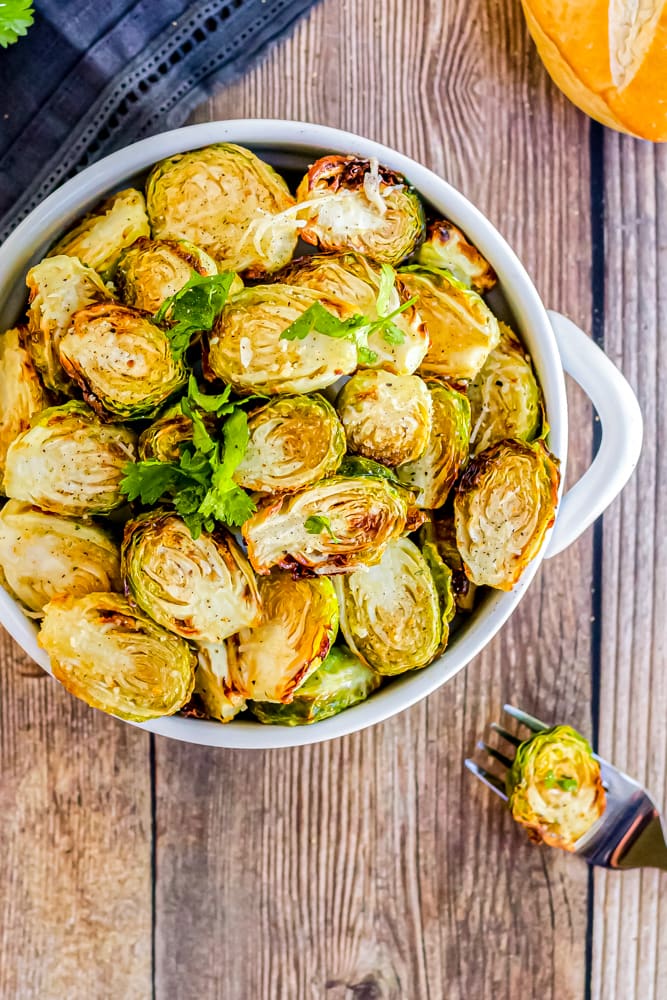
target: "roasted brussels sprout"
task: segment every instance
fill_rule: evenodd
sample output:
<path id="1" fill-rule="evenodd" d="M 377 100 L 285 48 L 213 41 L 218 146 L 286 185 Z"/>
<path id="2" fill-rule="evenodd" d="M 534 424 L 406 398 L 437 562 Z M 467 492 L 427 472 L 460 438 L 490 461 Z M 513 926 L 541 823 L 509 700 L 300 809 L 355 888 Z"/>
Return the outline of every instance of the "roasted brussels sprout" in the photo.
<path id="1" fill-rule="evenodd" d="M 376 160 L 361 159 L 354 156 L 329 155 L 320 159 L 312 165 L 297 189 L 297 202 L 301 205 L 300 218 L 307 221 L 300 234 L 303 240 L 327 250 L 342 251 L 353 250 L 375 261 L 397 264 L 411 254 L 423 239 L 425 227 L 424 209 L 417 193 L 402 175 L 378 164 Z"/>
<path id="2" fill-rule="evenodd" d="M 429 381 L 427 385 L 432 404 L 432 421 L 426 449 L 418 459 L 398 467 L 396 473 L 400 481 L 417 493 L 416 502 L 420 508 L 432 509 L 442 506 L 468 457 L 468 446 L 470 430 L 470 406 L 466 396 L 443 383 Z"/>
<path id="3" fill-rule="evenodd" d="M 166 239 L 185 239 L 201 247 L 215 259 L 221 270 L 243 271 L 249 269 L 270 272 L 277 270 L 291 259 L 297 240 L 296 212 L 287 212 L 295 203 L 284 180 L 271 167 L 248 150 L 234 144 L 222 143 L 170 157 L 155 165 L 148 178 L 146 188 L 148 211 L 155 237 Z"/>
<path id="4" fill-rule="evenodd" d="M 541 440 L 530 444 L 510 439 L 498 443 L 471 460 L 459 482 L 454 501 L 457 547 L 463 559 L 468 577 L 477 585 L 486 585 L 502 590 L 511 590 L 541 546 L 547 530 L 554 523 L 559 481 L 557 462 Z"/>
<path id="5" fill-rule="evenodd" d="M 210 276 L 218 273 L 215 261 L 201 249 L 185 240 L 157 240 L 141 237 L 126 250 L 119 260 L 115 276 L 115 283 L 125 304 L 153 314 L 157 313 L 165 300 L 180 291 L 194 273 L 204 276 Z"/>
<path id="6" fill-rule="evenodd" d="M 152 511 L 126 524 L 122 550 L 122 569 L 126 590 L 141 608 L 162 626 L 190 640 L 218 643 L 241 628 L 257 624 L 260 616 L 259 598 L 253 573 L 246 559 L 230 535 L 221 530 L 215 534 L 203 533 L 195 540 L 181 517 L 172 512 Z"/>
<path id="7" fill-rule="evenodd" d="M 353 375 L 338 394 L 336 406 L 344 428 L 350 450 L 389 466 L 395 466 L 418 459 L 426 449 L 431 429 L 431 394 L 420 377 L 408 375 L 398 376 L 388 372 L 364 371 Z"/>
<path id="8" fill-rule="evenodd" d="M 423 555 L 413 542 L 406 537 L 393 539 L 385 548 L 380 563 L 337 578 L 334 582 L 339 603 L 341 630 L 350 649 L 379 674 L 393 675 L 425 666 L 433 660 L 442 647 L 444 622 L 435 583 Z"/>
<path id="9" fill-rule="evenodd" d="M 456 546 L 456 530 L 453 515 L 447 514 L 446 516 L 428 520 L 423 526 L 420 532 L 420 545 L 433 571 L 433 559 L 429 559 L 429 552 L 436 551 L 442 561 L 451 570 L 451 586 L 456 612 L 468 613 L 472 611 L 475 603 L 476 586 L 467 577 L 461 555 Z"/>
<path id="10" fill-rule="evenodd" d="M 289 703 L 300 686 L 322 663 L 336 637 L 338 628 L 338 607 L 332 582 L 326 578 L 293 580 L 289 574 L 274 570 L 270 576 L 260 579 L 259 586 L 262 608 L 262 622 L 255 629 L 243 629 L 228 641 L 231 677 L 234 688 L 246 697 L 264 701 Z"/>
<path id="11" fill-rule="evenodd" d="M 178 462 L 181 452 L 181 445 L 192 441 L 193 433 L 192 420 L 183 414 L 178 403 L 169 407 L 165 413 L 143 430 L 139 437 L 138 446 L 138 455 L 140 460 L 144 461 L 153 459 L 163 462 Z M 209 421 L 211 430 L 214 424 Z"/>
<path id="12" fill-rule="evenodd" d="M 59 347 L 61 339 L 67 331 L 76 312 L 93 304 L 111 300 L 111 294 L 94 269 L 83 264 L 75 257 L 60 255 L 46 258 L 28 271 L 26 281 L 29 291 L 28 328 L 26 346 L 47 388 L 52 390 L 71 394 L 72 385 L 60 362 Z"/>
<path id="13" fill-rule="evenodd" d="M 431 531 L 431 522 L 427 522 L 420 528 L 419 539 L 419 546 L 422 554 L 431 572 L 440 603 L 443 627 L 442 649 L 446 646 L 449 633 L 449 624 L 455 616 L 457 609 L 453 585 L 453 572 L 444 560 L 437 544 L 437 539 Z"/>
<path id="14" fill-rule="evenodd" d="M 296 260 L 280 274 L 280 280 L 286 283 L 312 289 L 334 305 L 344 319 L 359 315 L 369 320 L 369 326 L 359 330 L 359 340 L 366 349 L 359 357 L 359 366 L 365 368 L 378 368 L 401 374 L 411 374 L 419 367 L 428 349 L 429 341 L 425 325 L 415 305 L 408 305 L 410 296 L 399 276 L 393 273 L 393 284 L 389 289 L 384 303 L 381 296 L 382 274 L 381 268 L 359 254 L 348 253 L 341 255 L 316 255 Z M 394 336 L 381 327 L 377 329 L 377 321 L 381 319 L 379 305 L 383 307 L 382 317 L 393 315 Z M 407 305 L 400 313 L 396 311 Z"/>
<path id="15" fill-rule="evenodd" d="M 7 451 L 13 441 L 30 426 L 31 416 L 48 406 L 49 401 L 27 352 L 22 345 L 20 331 L 15 328 L 0 334 L 0 495 L 2 491 L 2 482 Z"/>
<path id="16" fill-rule="evenodd" d="M 328 575 L 343 573 L 379 562 L 387 542 L 403 533 L 406 525 L 409 504 L 407 492 L 385 479 L 363 476 L 352 478 L 336 476 L 324 480 L 293 495 L 268 502 L 246 521 L 242 529 L 251 563 L 258 573 L 267 573 L 274 564 L 290 569 L 296 573 L 309 572 Z"/>
<path id="17" fill-rule="evenodd" d="M 501 340 L 489 355 L 483 367 L 469 385 L 468 392 L 471 408 L 472 429 L 470 438 L 471 452 L 475 454 L 506 438 L 513 438 L 529 441 L 539 434 L 542 417 L 541 395 L 529 356 L 509 327 L 500 322 Z"/>
<path id="18" fill-rule="evenodd" d="M 106 278 L 112 275 L 120 254 L 138 238 L 151 236 L 144 197 L 140 191 L 130 188 L 113 195 L 72 230 L 62 237 L 48 256 L 65 255 L 77 258 Z"/>
<path id="19" fill-rule="evenodd" d="M 61 338 L 59 350 L 61 364 L 68 375 L 78 383 L 86 401 L 102 419 L 134 420 L 153 416 L 167 399 L 188 381 L 183 363 L 174 358 L 168 336 L 144 314 L 137 310 L 114 303 L 102 303 L 77 311 L 68 333 Z"/>
<path id="20" fill-rule="evenodd" d="M 498 344 L 500 337 L 498 321 L 481 297 L 475 292 L 468 289 L 448 272 L 419 266 L 414 266 L 400 270 L 401 279 L 411 294 L 418 296 L 418 309 L 425 322 L 430 338 L 429 349 L 419 368 L 419 374 L 425 377 L 432 376 L 463 380 L 472 379 L 483 366 L 491 350 Z"/>
<path id="21" fill-rule="evenodd" d="M 356 344 L 349 340 L 325 335 L 314 330 L 302 339 L 285 339 L 280 336 L 315 303 L 322 299 L 315 291 L 280 284 L 261 285 L 246 289 L 234 297 L 223 309 L 209 338 L 205 371 L 229 383 L 241 394 L 256 392 L 268 394 L 307 393 L 322 389 L 332 384 L 342 375 L 351 373 L 357 366 Z"/>
<path id="22" fill-rule="evenodd" d="M 381 677 L 345 647 L 335 645 L 321 665 L 300 687 L 289 704 L 261 701 L 251 702 L 249 706 L 251 711 L 261 723 L 293 726 L 309 724 L 326 719 L 366 699 L 381 684 Z"/>
<path id="23" fill-rule="evenodd" d="M 435 267 L 449 271 L 458 281 L 480 293 L 488 292 L 495 284 L 497 280 L 495 273 L 488 262 L 476 248 L 469 242 L 461 231 L 448 220 L 438 220 L 429 225 L 425 242 L 420 247 L 417 259 L 419 264 L 429 267 Z"/>
<path id="24" fill-rule="evenodd" d="M 56 597 L 46 606 L 38 641 L 50 656 L 53 674 L 69 692 L 94 707 L 128 721 L 141 722 L 175 713 L 188 701 L 193 691 L 196 656 L 186 641 L 162 628 L 135 608 L 121 595 L 110 593 L 93 593 L 80 597 Z"/>
<path id="25" fill-rule="evenodd" d="M 569 851 L 575 851 L 577 842 L 604 813 L 606 806 L 606 794 L 603 786 L 599 762 L 595 759 L 591 746 L 582 736 L 569 726 L 561 725 L 539 733 L 518 747 L 513 764 L 507 775 L 508 804 L 514 819 L 528 830 L 529 839 Z"/>
<path id="26" fill-rule="evenodd" d="M 70 516 L 107 514 L 126 503 L 120 487 L 124 466 L 136 458 L 136 435 L 129 429 L 121 426 L 104 424 L 82 403 L 72 401 L 64 405 L 45 410 L 33 419 L 32 426 L 16 438 L 7 451 L 4 484 L 6 496 L 33 504 L 45 510 Z"/>
<path id="27" fill-rule="evenodd" d="M 9 500 L 0 512 L 0 566 L 11 592 L 32 613 L 39 614 L 52 598 L 59 595 L 81 596 L 90 592 L 121 591 L 119 548 L 109 534 L 97 525 L 55 515 L 19 501 Z"/>
<path id="28" fill-rule="evenodd" d="M 231 683 L 228 653 L 226 643 L 197 643 L 198 664 L 195 673 L 195 695 L 199 698 L 208 717 L 224 723 L 230 721 L 246 708 L 246 699 L 234 689 Z"/>
<path id="29" fill-rule="evenodd" d="M 234 475 L 235 481 L 245 489 L 267 493 L 293 492 L 335 473 L 345 452 L 346 443 L 343 429 L 331 404 L 319 394 L 308 396 L 289 396 L 277 398 L 253 413 L 248 420 L 249 440 L 245 454 Z"/>

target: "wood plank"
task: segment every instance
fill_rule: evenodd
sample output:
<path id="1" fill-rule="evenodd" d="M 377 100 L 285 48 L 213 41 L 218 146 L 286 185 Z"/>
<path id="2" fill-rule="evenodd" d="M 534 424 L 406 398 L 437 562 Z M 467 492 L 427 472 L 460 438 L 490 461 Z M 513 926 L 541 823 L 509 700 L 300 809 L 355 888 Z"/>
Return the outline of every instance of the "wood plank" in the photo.
<path id="1" fill-rule="evenodd" d="M 646 785 L 664 810 L 667 805 L 667 653 L 663 626 L 667 618 L 667 542 L 664 529 L 667 522 L 667 402 L 664 389 L 667 371 L 663 326 L 667 308 L 667 150 L 609 132 L 605 134 L 606 269 L 605 348 L 637 389 L 645 421 L 644 451 L 634 479 L 603 519 L 603 576 L 601 636 L 600 751 Z M 593 997 L 603 1000 L 610 997 L 640 997 L 644 1000 L 662 1000 L 667 994 L 667 892 L 657 871 L 595 874 Z"/>
<path id="2" fill-rule="evenodd" d="M 507 698 L 550 719 L 567 720 L 590 731 L 591 534 L 543 569 L 510 626 L 468 670 L 423 704 L 377 728 L 324 746 L 274 753 L 218 752 L 157 740 L 157 916 L 156 989 L 158 998 L 197 996 L 273 1000 L 387 998 L 573 998 L 584 995 L 587 869 L 566 856 L 530 848 L 487 792 L 463 772 L 461 763 L 485 725 Z M 345 127 L 389 143 L 427 163 L 465 192 L 500 226 L 532 272 L 547 302 L 591 326 L 588 122 L 552 88 L 527 39 L 519 5 L 480 0 L 465 4 L 436 0 L 325 0 L 267 62 L 197 112 L 196 120 L 243 116 L 292 117 Z M 573 394 L 571 469 L 578 473 L 589 458 L 591 415 L 587 403 Z"/>
<path id="3" fill-rule="evenodd" d="M 151 833 L 149 737 L 76 701 L 26 657 L 4 632 L 0 633 L 0 837 L 3 854 L 3 876 L 0 880 L 0 996 L 9 1000 L 105 1000 L 111 997 L 143 1000 L 151 995 Z"/>

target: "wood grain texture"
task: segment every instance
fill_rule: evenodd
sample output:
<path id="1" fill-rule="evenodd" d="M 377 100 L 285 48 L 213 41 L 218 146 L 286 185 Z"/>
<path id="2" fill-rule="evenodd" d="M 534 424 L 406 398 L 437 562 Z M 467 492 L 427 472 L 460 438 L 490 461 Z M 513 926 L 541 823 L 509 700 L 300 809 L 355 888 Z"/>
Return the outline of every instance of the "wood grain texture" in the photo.
<path id="1" fill-rule="evenodd" d="M 565 1000 L 584 996 L 587 870 L 556 853 L 531 849 L 489 795 L 463 771 L 461 760 L 506 699 L 551 719 L 565 719 L 590 730 L 591 533 L 564 555 L 546 564 L 511 624 L 478 660 L 431 699 L 378 728 L 328 745 L 278 753 L 238 754 L 157 742 L 156 997 L 202 996 L 227 1000 L 421 1000 L 535 997 Z M 529 45 L 518 5 L 476 0 L 468 4 L 422 0 L 325 0 L 267 62 L 197 113 L 196 120 L 250 116 L 299 118 L 344 127 L 388 143 L 428 164 L 467 194 L 502 230 L 530 269 L 547 303 L 562 309 L 586 327 L 591 320 L 588 122 L 554 91 Z M 580 472 L 589 459 L 591 416 L 589 404 L 573 394 L 571 472 Z"/>
<path id="2" fill-rule="evenodd" d="M 151 835 L 149 737 L 74 700 L 32 663 L 3 632 L 0 636 L 0 840 L 3 856 L 0 883 L 0 996 L 5 1000 L 139 1000 L 151 996 Z"/>
<path id="3" fill-rule="evenodd" d="M 606 265 L 605 340 L 607 352 L 622 368 L 637 390 L 645 421 L 644 449 L 636 475 L 603 520 L 603 578 L 601 635 L 600 750 L 651 790 L 663 809 L 667 803 L 667 762 L 665 748 L 667 709 L 667 645 L 664 632 L 667 619 L 667 465 L 667 397 L 665 393 L 666 354 L 664 320 L 667 313 L 667 150 L 607 132 L 605 136 Z M 624 875 L 596 873 L 592 996 L 598 1000 L 614 997 L 637 997 L 643 1000 L 660 1000 L 667 996 L 667 885 L 657 872 L 644 871 Z"/>

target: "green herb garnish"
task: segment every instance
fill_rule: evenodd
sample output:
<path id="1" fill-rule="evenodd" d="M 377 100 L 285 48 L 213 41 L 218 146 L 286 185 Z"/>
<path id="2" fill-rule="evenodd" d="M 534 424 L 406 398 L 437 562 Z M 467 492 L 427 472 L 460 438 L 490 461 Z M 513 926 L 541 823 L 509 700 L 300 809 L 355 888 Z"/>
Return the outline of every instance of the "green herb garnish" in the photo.
<path id="1" fill-rule="evenodd" d="M 177 293 L 165 300 L 155 316 L 155 321 L 160 324 L 164 324 L 171 343 L 172 353 L 176 359 L 180 359 L 188 348 L 195 334 L 211 330 L 216 318 L 226 303 L 235 274 L 228 271 L 217 275 L 205 276 L 194 274 L 189 280 Z"/>
<path id="2" fill-rule="evenodd" d="M 34 11 L 31 0 L 0 0 L 0 47 L 4 48 L 16 42 L 20 36 L 25 36 L 29 27 L 34 23 Z"/>
<path id="3" fill-rule="evenodd" d="M 304 527 L 309 534 L 314 534 L 318 535 L 326 530 L 330 536 L 333 542 L 337 543 L 341 541 L 333 532 L 329 518 L 321 515 L 312 515 L 305 520 Z"/>

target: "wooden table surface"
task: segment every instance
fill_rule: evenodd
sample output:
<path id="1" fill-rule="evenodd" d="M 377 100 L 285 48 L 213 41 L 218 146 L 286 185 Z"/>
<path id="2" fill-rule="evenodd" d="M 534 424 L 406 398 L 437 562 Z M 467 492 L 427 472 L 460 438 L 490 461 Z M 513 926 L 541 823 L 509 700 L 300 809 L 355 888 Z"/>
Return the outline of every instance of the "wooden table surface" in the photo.
<path id="1" fill-rule="evenodd" d="M 0 999 L 5 1000 L 191 1000 L 550 1000 L 664 1000 L 667 996 L 667 880 L 652 872 L 590 875 L 585 865 L 558 852 L 532 848 L 498 805 L 461 767 L 483 726 L 508 699 L 549 720 L 566 720 L 595 737 L 601 752 L 648 784 L 661 804 L 667 803 L 667 664 L 666 660 L 667 526 L 667 358 L 658 325 L 667 315 L 667 150 L 604 130 L 573 108 L 552 86 L 528 38 L 517 0 L 324 0 L 263 65 L 196 112 L 195 120 L 252 116 L 297 118 L 343 127 L 390 144 L 425 163 L 465 193 L 492 219 L 523 259 L 545 301 L 591 331 L 637 389 L 647 425 L 643 457 L 632 481 L 595 529 L 542 569 L 509 625 L 467 669 L 426 701 L 381 726 L 329 744 L 278 753 L 215 751 L 155 738 L 78 704 L 34 666 L 5 635 L 0 646 L 0 850 Z M 581 392 L 571 392 L 571 479 L 587 467 L 593 447 L 593 414 Z"/>

